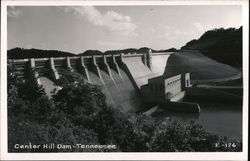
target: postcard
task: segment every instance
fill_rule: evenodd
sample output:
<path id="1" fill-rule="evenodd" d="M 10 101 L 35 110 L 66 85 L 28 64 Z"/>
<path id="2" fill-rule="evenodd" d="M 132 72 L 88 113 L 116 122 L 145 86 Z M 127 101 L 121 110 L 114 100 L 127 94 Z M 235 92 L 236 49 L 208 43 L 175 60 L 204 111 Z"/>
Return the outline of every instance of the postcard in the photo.
<path id="1" fill-rule="evenodd" d="M 249 11 L 247 0 L 231 1 L 183 1 L 175 1 L 1 1 L 1 8 L 1 160 L 238 160 L 247 160 L 248 152 L 248 93 L 249 23 L 248 19 Z"/>

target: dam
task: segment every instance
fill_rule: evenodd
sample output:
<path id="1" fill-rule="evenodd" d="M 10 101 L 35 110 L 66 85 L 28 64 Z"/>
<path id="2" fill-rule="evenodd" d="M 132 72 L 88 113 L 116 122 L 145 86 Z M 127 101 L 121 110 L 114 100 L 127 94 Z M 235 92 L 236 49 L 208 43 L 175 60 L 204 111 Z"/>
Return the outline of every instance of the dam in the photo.
<path id="1" fill-rule="evenodd" d="M 240 72 L 231 67 L 214 61 L 196 52 L 188 52 L 184 51 L 174 52 L 162 52 L 154 53 L 150 50 L 145 53 L 138 53 L 103 55 L 80 56 L 47 58 L 15 59 L 9 59 L 8 64 L 13 68 L 15 73 L 20 77 L 27 80 L 30 76 L 35 77 L 38 83 L 43 85 L 48 96 L 55 87 L 54 82 L 63 74 L 64 70 L 68 70 L 79 73 L 83 76 L 85 81 L 91 83 L 101 86 L 103 93 L 106 95 L 107 103 L 123 111 L 139 111 L 143 108 L 143 104 L 155 96 L 155 99 L 151 99 L 153 103 L 157 103 L 157 93 L 153 94 L 149 87 L 154 81 L 160 83 L 164 81 L 166 85 L 166 90 L 173 91 L 174 96 L 170 98 L 172 102 L 177 102 L 183 98 L 185 94 L 185 89 L 191 86 L 192 83 L 197 83 L 211 80 L 212 81 L 234 77 L 240 74 Z M 224 74 L 215 74 L 218 69 Z M 205 68 L 196 68 L 200 65 Z M 148 95 L 144 96 L 146 92 Z M 159 89 L 161 87 L 159 83 Z"/>
<path id="2" fill-rule="evenodd" d="M 148 79 L 153 77 L 162 75 L 164 72 L 167 60 L 172 53 L 172 52 L 154 54 L 150 52 L 142 54 L 131 54 L 101 55 L 68 57 L 28 59 L 20 59 L 8 60 L 10 65 L 13 67 L 15 73 L 23 79 L 27 79 L 31 76 L 36 77 L 38 84 L 43 85 L 47 94 L 48 94 L 55 88 L 54 83 L 61 76 L 63 71 L 67 69 L 81 74 L 84 78 L 86 82 L 92 83 L 101 86 L 102 90 L 106 96 L 108 105 L 110 104 L 124 111 L 138 111 L 142 106 L 142 99 L 139 91 L 142 86 L 148 83 Z"/>

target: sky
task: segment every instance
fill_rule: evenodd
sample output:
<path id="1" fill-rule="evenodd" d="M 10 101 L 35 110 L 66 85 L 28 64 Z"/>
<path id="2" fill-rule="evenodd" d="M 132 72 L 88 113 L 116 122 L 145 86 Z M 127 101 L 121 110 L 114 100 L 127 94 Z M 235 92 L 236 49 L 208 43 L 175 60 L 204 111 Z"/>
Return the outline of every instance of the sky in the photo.
<path id="1" fill-rule="evenodd" d="M 241 6 L 233 5 L 227 5 L 185 6 L 179 6 L 174 5 L 170 6 L 7 6 L 7 29 L 8 49 L 17 47 L 28 48 L 34 48 L 52 50 L 58 50 L 70 52 L 78 54 L 90 49 L 103 51 L 116 49 L 133 48 L 149 47 L 156 50 L 172 48 L 179 48 L 183 46 L 189 41 L 193 39 L 198 39 L 205 31 L 217 28 L 227 28 L 232 27 L 239 28 L 242 24 L 242 10 Z"/>

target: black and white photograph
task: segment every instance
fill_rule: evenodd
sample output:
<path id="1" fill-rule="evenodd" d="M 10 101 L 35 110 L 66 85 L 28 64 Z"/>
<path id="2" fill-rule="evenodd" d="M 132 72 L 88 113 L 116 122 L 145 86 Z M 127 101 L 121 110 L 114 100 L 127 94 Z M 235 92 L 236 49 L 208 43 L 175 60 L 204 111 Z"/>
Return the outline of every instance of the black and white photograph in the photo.
<path id="1" fill-rule="evenodd" d="M 1 144 L 1 153 L 4 160 L 17 156 L 21 160 L 26 154 L 33 155 L 46 155 L 46 159 L 70 159 L 70 155 L 93 156 L 98 155 L 100 160 L 121 154 L 120 159 L 130 157 L 137 160 L 143 160 L 144 156 L 155 156 L 160 160 L 169 160 L 168 153 L 172 160 L 185 159 L 184 155 L 189 156 L 199 154 L 204 159 L 212 159 L 216 158 L 215 154 L 219 154 L 218 159 L 247 159 L 248 137 L 248 51 L 249 39 L 248 28 L 248 4 L 247 0 L 204 3 L 198 0 L 192 4 L 185 1 L 158 2 L 148 1 L 123 1 L 119 2 L 97 1 L 90 2 L 82 1 L 53 1 L 3 1 L 1 7 Z M 142 157 L 133 158 L 131 152 Z M 103 159 L 100 154 L 106 154 Z M 65 154 L 66 158 L 61 157 Z"/>

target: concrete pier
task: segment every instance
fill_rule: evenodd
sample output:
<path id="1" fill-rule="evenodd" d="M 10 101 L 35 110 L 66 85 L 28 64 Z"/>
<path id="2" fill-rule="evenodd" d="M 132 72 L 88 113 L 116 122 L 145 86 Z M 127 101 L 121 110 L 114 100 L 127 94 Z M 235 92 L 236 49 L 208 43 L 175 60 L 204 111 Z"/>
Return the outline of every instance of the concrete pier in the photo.
<path id="1" fill-rule="evenodd" d="M 59 77 L 59 76 L 58 72 L 55 67 L 54 62 L 54 58 L 50 58 L 49 64 L 50 62 L 49 66 L 50 64 L 51 75 L 53 80 L 55 81 L 60 78 Z"/>
<path id="2" fill-rule="evenodd" d="M 110 68 L 107 62 L 106 57 L 105 55 L 104 55 L 100 64 L 102 64 L 100 66 L 110 77 L 113 81 L 114 81 L 114 80 L 110 71 Z"/>
<path id="3" fill-rule="evenodd" d="M 72 73 L 74 71 L 72 67 L 71 68 L 70 57 L 67 57 L 66 60 L 66 65 L 67 69 L 69 69 Z"/>
<path id="4" fill-rule="evenodd" d="M 110 66 L 111 64 L 111 68 L 113 68 L 119 75 L 121 79 L 122 77 L 119 67 L 117 63 L 114 55 L 112 55 L 111 61 Z"/>
<path id="5" fill-rule="evenodd" d="M 99 67 L 96 62 L 96 56 L 92 56 L 92 63 L 91 61 L 92 65 L 92 68 L 95 74 L 97 74 L 97 75 L 103 84 L 105 84 L 102 78 Z"/>
<path id="6" fill-rule="evenodd" d="M 31 60 L 30 58 L 30 73 L 31 79 L 35 79 L 37 82 L 37 84 L 41 85 L 41 82 L 39 78 L 39 73 L 36 71 L 35 66 L 35 61 L 33 57 Z"/>
<path id="7" fill-rule="evenodd" d="M 84 58 L 82 55 L 80 58 L 81 63 L 80 67 L 81 67 L 82 72 L 87 79 L 88 82 L 91 83 L 90 76 L 89 78 L 89 73 L 87 67 L 86 67 L 84 62 Z"/>
<path id="8" fill-rule="evenodd" d="M 152 70 L 152 59 L 151 54 L 152 56 L 152 51 L 150 48 L 147 54 L 146 52 L 146 57 L 147 65 L 150 70 Z"/>

